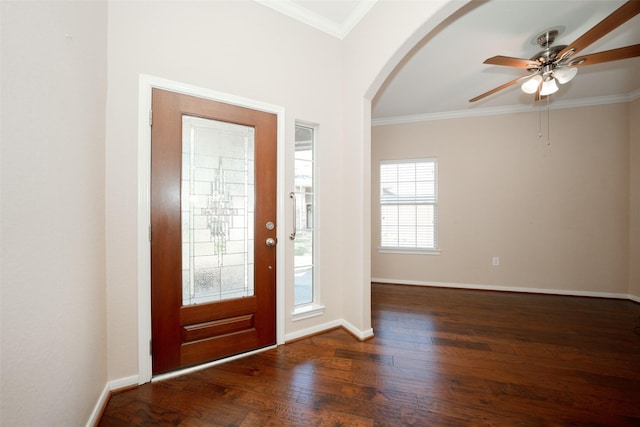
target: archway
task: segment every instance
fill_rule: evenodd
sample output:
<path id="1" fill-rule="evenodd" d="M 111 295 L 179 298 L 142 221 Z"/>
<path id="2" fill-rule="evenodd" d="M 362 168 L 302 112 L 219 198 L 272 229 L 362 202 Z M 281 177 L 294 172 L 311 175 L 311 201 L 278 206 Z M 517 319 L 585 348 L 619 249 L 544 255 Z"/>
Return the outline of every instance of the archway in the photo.
<path id="1" fill-rule="evenodd" d="M 345 211 L 350 213 L 345 223 L 356 225 L 351 229 L 345 230 L 345 263 L 345 282 L 351 284 L 345 288 L 344 298 L 354 309 L 344 313 L 345 320 L 361 332 L 361 340 L 373 335 L 371 324 L 371 111 L 372 101 L 388 79 L 393 78 L 394 70 L 402 66 L 403 60 L 423 43 L 428 43 L 431 37 L 455 19 L 480 3 L 468 1 L 451 1 L 443 4 L 434 4 L 430 2 L 379 3 L 345 41 L 345 71 L 344 140 L 350 142 L 344 153 L 344 163 L 352 169 L 350 174 L 354 179 L 350 190 L 344 191 Z M 380 24 L 389 21 L 403 25 L 384 26 Z"/>

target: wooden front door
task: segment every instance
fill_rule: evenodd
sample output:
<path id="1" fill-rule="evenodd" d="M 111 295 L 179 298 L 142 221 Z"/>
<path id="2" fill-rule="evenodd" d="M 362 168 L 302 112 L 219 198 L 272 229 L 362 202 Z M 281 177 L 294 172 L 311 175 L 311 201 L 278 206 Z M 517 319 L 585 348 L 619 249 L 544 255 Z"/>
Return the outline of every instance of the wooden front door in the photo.
<path id="1" fill-rule="evenodd" d="M 153 88 L 152 95 L 151 193 L 151 264 L 152 372 L 157 374 L 276 344 L 276 228 L 276 115 Z"/>

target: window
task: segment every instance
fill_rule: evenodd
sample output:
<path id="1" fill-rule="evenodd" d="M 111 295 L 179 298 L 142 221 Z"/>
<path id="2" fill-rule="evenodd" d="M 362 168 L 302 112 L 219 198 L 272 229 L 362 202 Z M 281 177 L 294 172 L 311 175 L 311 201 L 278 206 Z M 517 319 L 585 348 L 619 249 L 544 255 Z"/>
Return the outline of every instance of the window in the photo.
<path id="1" fill-rule="evenodd" d="M 433 158 L 388 161 L 380 161 L 380 251 L 401 252 L 409 251 L 430 252 L 437 252 L 437 160 Z"/>
<path id="2" fill-rule="evenodd" d="M 295 132 L 295 146 L 294 169 L 295 173 L 293 197 L 295 197 L 296 214 L 295 216 L 296 234 L 294 242 L 294 305 L 298 306 L 312 304 L 314 300 L 314 209 L 315 202 L 314 191 L 314 144 L 315 128 L 307 126 L 296 125 Z"/>
<path id="3" fill-rule="evenodd" d="M 315 156 L 318 128 L 312 125 L 297 123 L 295 129 L 294 182 L 294 190 L 290 196 L 295 199 L 295 218 L 296 232 L 294 241 L 294 307 L 291 320 L 296 321 L 322 315 L 325 309 L 320 300 L 320 289 L 317 271 L 318 260 L 316 248 L 316 232 L 318 225 L 315 168 L 316 161 Z"/>

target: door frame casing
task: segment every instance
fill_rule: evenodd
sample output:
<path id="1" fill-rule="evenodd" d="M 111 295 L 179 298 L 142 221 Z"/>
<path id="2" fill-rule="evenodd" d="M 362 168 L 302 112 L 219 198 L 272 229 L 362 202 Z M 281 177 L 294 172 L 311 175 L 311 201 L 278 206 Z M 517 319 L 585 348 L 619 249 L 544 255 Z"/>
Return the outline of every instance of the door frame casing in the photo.
<path id="1" fill-rule="evenodd" d="M 141 74 L 139 78 L 138 127 L 138 180 L 137 184 L 138 202 L 137 234 L 138 300 L 138 384 L 144 384 L 152 380 L 152 358 L 150 352 L 151 328 L 151 266 L 150 253 L 151 249 L 149 236 L 150 230 L 150 182 L 151 160 L 151 128 L 150 124 L 151 96 L 153 88 L 189 95 L 275 114 L 277 118 L 277 209 L 276 220 L 278 225 L 276 236 L 280 244 L 276 246 L 276 342 L 278 346 L 284 343 L 284 329 L 285 317 L 284 302 L 285 256 L 284 206 L 285 182 L 284 177 L 285 145 L 285 109 L 282 107 L 161 78 L 149 75 Z"/>

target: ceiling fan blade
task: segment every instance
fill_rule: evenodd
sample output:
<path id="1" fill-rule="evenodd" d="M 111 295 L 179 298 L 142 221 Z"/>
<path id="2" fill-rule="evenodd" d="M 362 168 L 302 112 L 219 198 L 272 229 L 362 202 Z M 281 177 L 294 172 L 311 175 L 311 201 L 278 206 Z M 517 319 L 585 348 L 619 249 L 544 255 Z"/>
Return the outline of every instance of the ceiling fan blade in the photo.
<path id="1" fill-rule="evenodd" d="M 468 101 L 471 102 L 475 102 L 488 96 L 501 90 L 511 86 L 523 80 L 531 77 L 531 75 L 525 75 L 513 80 L 506 83 L 491 90 L 473 98 Z"/>
<path id="2" fill-rule="evenodd" d="M 568 54 L 573 54 L 583 49 L 635 16 L 640 12 L 640 1 L 634 0 L 630 0 L 624 4 L 585 33 L 558 53 L 557 57 L 560 58 Z"/>
<path id="3" fill-rule="evenodd" d="M 567 65 L 577 67 L 596 64 L 606 62 L 636 57 L 640 56 L 640 44 L 639 44 L 629 46 L 595 53 L 582 56 L 571 60 Z"/>
<path id="4" fill-rule="evenodd" d="M 539 67 L 541 65 L 536 61 L 526 59 L 516 58 L 499 55 L 487 59 L 483 62 L 486 64 L 506 66 L 527 69 L 534 69 Z"/>

